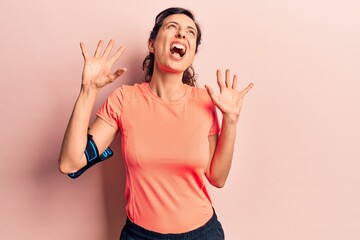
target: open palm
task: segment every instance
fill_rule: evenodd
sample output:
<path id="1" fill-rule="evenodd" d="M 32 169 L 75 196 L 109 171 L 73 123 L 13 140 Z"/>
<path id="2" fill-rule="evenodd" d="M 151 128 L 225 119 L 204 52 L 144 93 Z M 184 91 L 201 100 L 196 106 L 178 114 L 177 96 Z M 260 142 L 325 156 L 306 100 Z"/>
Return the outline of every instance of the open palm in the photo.
<path id="1" fill-rule="evenodd" d="M 224 114 L 233 114 L 239 117 L 241 109 L 243 100 L 246 93 L 253 87 L 253 83 L 250 83 L 246 88 L 241 91 L 237 91 L 237 75 L 233 75 L 233 79 L 231 82 L 231 77 L 230 70 L 227 69 L 225 75 L 225 84 L 222 78 L 221 70 L 217 70 L 217 83 L 220 89 L 220 94 L 216 95 L 213 90 L 210 86 L 205 86 L 212 100 L 216 107 L 218 107 L 220 111 Z"/>
<path id="2" fill-rule="evenodd" d="M 113 72 L 111 70 L 114 64 L 120 57 L 125 47 L 120 47 L 114 54 L 113 56 L 109 57 L 114 44 L 114 40 L 110 40 L 104 52 L 101 54 L 101 49 L 104 41 L 100 40 L 97 46 L 95 53 L 93 57 L 88 54 L 85 46 L 81 41 L 80 45 L 84 59 L 84 66 L 82 76 L 82 83 L 83 85 L 98 89 L 103 87 L 108 84 L 114 81 L 121 75 L 126 71 L 126 68 L 121 68 Z"/>

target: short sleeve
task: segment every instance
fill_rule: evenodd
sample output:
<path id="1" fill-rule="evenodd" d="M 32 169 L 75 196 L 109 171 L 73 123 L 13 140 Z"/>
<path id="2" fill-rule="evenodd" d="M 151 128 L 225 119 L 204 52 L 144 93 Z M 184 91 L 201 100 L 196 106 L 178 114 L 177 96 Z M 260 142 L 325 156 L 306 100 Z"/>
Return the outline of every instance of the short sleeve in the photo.
<path id="1" fill-rule="evenodd" d="M 97 112 L 96 115 L 102 119 L 107 123 L 113 127 L 118 130 L 120 125 L 120 119 L 123 109 L 124 100 L 124 96 L 123 89 L 121 88 L 117 88 L 112 92 L 102 106 Z"/>
<path id="2" fill-rule="evenodd" d="M 218 119 L 217 114 L 216 108 L 214 104 L 213 103 L 211 108 L 212 118 L 212 125 L 210 129 L 209 136 L 217 134 L 220 132 L 220 128 Z"/>

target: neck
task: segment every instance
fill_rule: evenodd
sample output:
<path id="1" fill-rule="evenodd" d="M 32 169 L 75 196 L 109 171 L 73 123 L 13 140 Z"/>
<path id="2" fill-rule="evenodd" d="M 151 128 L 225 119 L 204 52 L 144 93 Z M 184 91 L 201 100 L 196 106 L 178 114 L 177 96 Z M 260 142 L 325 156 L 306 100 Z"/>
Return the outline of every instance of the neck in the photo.
<path id="1" fill-rule="evenodd" d="M 182 79 L 183 73 L 174 73 L 159 71 L 154 71 L 150 82 L 149 85 L 151 89 L 156 95 L 162 99 L 172 101 L 177 100 L 181 98 L 185 95 L 186 91 L 186 88 L 182 82 Z"/>

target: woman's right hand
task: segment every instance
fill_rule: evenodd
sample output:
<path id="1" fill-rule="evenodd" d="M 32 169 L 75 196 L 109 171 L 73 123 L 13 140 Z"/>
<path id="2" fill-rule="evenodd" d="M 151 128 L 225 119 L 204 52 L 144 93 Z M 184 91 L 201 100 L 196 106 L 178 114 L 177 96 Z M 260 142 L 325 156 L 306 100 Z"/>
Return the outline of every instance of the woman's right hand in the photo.
<path id="1" fill-rule="evenodd" d="M 81 41 L 80 46 L 84 60 L 84 66 L 82 76 L 82 87 L 89 88 L 97 90 L 103 87 L 108 84 L 113 82 L 127 70 L 126 68 L 121 68 L 112 73 L 111 69 L 112 67 L 122 54 L 124 47 L 122 46 L 115 52 L 113 56 L 109 57 L 114 44 L 114 40 L 110 40 L 104 52 L 102 53 L 103 40 L 100 40 L 97 46 L 95 53 L 93 57 L 87 53 L 85 45 Z"/>

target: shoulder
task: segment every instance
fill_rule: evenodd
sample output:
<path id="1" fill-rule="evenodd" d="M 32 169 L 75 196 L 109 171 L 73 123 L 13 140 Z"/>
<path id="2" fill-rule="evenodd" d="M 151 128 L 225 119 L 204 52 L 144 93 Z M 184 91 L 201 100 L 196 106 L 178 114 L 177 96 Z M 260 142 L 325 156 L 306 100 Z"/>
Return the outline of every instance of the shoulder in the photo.
<path id="1" fill-rule="evenodd" d="M 147 87 L 145 86 L 149 83 L 143 82 L 141 83 L 136 83 L 132 85 L 127 85 L 125 84 L 118 88 L 118 90 L 124 93 L 129 94 L 141 94 L 144 90 Z"/>
<path id="2" fill-rule="evenodd" d="M 191 98 L 197 101 L 207 105 L 212 103 L 212 101 L 206 89 L 202 88 L 194 87 L 189 87 L 191 88 L 190 95 Z"/>
<path id="3" fill-rule="evenodd" d="M 131 100 L 135 98 L 141 97 L 144 95 L 147 83 L 143 82 L 144 83 L 137 83 L 133 85 L 122 85 L 121 87 L 117 88 L 113 91 L 112 95 L 115 95 L 119 100 L 126 101 Z"/>

